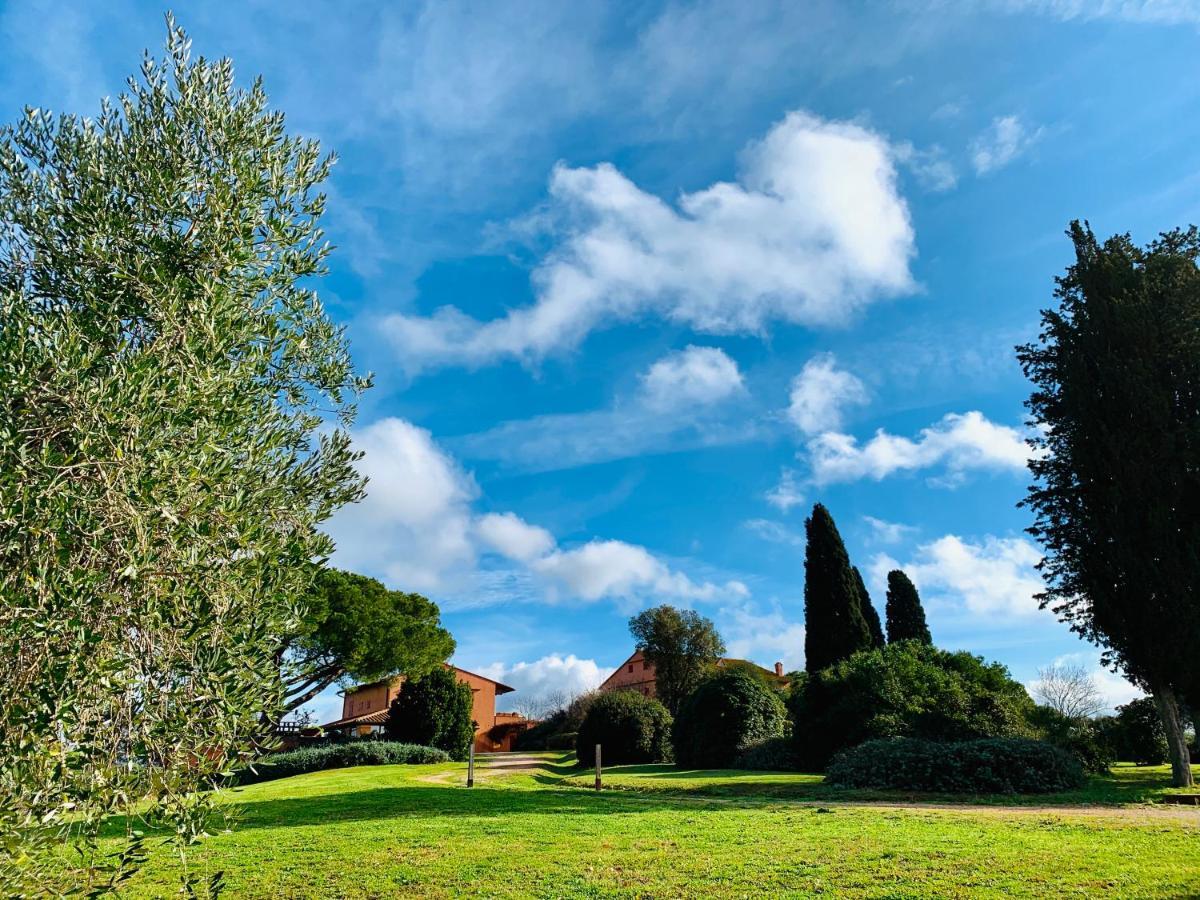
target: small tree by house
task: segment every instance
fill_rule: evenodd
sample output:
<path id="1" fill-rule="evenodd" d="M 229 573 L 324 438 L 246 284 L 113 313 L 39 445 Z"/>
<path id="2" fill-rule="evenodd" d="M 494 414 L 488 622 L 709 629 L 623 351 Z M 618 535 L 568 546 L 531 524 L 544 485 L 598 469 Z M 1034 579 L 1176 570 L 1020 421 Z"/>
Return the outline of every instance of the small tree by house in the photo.
<path id="1" fill-rule="evenodd" d="M 691 610 L 681 610 L 669 605 L 661 605 L 642 611 L 630 619 L 629 627 L 638 648 L 655 667 L 655 683 L 657 698 L 673 714 L 711 668 L 725 652 L 725 645 L 711 620 Z"/>
<path id="2" fill-rule="evenodd" d="M 1192 779 L 1180 701 L 1200 689 L 1200 477 L 1200 233 L 1194 228 L 1169 232 L 1142 248 L 1124 234 L 1100 243 L 1087 225 L 1074 221 L 1069 229 L 1076 260 L 1057 281 L 1057 307 L 1043 311 L 1039 341 L 1018 348 L 1018 359 L 1034 387 L 1027 405 L 1037 426 L 1029 466 L 1035 480 L 1024 502 L 1037 516 L 1030 531 L 1046 548 L 1041 568 L 1046 588 L 1039 599 L 1078 633 L 1106 649 L 1104 658 L 1154 697 L 1164 724 L 1175 785 L 1191 785 Z"/>
<path id="3" fill-rule="evenodd" d="M 807 672 L 816 672 L 873 646 L 870 628 L 862 610 L 860 594 L 847 552 L 832 517 L 824 506 L 818 503 L 805 523 L 807 539 L 805 562 L 805 651 Z"/>
<path id="4" fill-rule="evenodd" d="M 880 618 L 878 612 L 874 606 L 864 581 L 858 568 L 853 566 L 852 571 L 855 579 L 855 583 L 859 593 L 860 607 L 862 611 L 870 632 L 873 646 L 877 648 L 882 646 L 886 643 Z"/>
<path id="5" fill-rule="evenodd" d="M 1116 708 L 1116 714 L 1109 724 L 1109 737 L 1117 759 L 1141 765 L 1160 765 L 1169 758 L 1166 734 L 1154 698 L 1142 697 Z"/>
<path id="6" fill-rule="evenodd" d="M 439 667 L 421 676 L 405 679 L 391 705 L 385 731 L 389 740 L 432 747 L 444 750 L 454 759 L 465 759 L 473 739 L 476 726 L 472 718 L 472 695 L 470 687 L 459 680 L 450 668 Z"/>
<path id="7" fill-rule="evenodd" d="M 905 572 L 899 570 L 894 570 L 888 573 L 887 580 L 886 615 L 887 623 L 888 643 L 894 643 L 907 640 L 914 640 L 924 644 L 932 644 L 932 637 L 927 625 L 924 611 L 916 588 Z"/>

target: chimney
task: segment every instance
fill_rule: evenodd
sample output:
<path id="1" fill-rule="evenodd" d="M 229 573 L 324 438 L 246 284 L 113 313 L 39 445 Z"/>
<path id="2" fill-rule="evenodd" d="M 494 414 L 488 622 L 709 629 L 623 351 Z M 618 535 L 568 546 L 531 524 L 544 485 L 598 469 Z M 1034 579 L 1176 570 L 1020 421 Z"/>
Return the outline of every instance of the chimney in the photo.
<path id="1" fill-rule="evenodd" d="M 784 675 L 784 667 L 782 662 L 778 661 L 774 664 L 774 668 L 776 676 L 781 677 Z"/>

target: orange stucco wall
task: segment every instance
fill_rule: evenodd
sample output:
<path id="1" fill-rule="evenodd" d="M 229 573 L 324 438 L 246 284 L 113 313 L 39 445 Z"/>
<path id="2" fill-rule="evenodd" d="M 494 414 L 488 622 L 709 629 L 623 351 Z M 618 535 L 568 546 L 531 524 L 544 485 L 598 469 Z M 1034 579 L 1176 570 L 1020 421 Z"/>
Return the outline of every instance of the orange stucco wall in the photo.
<path id="1" fill-rule="evenodd" d="M 635 690 L 649 697 L 656 697 L 655 666 L 644 659 L 640 649 L 626 660 L 600 687 L 601 691 Z"/>
<path id="2" fill-rule="evenodd" d="M 451 666 L 459 681 L 468 685 L 472 692 L 472 718 L 476 724 L 475 747 L 477 751 L 484 752 L 499 750 L 510 750 L 515 733 L 512 727 L 516 722 L 511 714 L 500 714 L 502 728 L 497 728 L 498 718 L 495 709 L 497 685 L 494 681 Z M 382 682 L 363 686 L 347 692 L 343 700 L 343 719 L 388 709 L 403 681 L 403 676 L 399 676 L 386 683 Z"/>

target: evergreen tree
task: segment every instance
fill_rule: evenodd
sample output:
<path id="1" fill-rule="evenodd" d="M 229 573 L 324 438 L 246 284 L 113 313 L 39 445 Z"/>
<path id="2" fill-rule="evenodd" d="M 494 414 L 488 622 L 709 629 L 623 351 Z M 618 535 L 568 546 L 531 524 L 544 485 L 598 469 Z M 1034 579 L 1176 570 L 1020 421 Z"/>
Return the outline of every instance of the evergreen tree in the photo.
<path id="1" fill-rule="evenodd" d="M 473 700 L 470 687 L 459 679 L 451 668 L 439 667 L 422 676 L 405 680 L 391 705 L 385 730 L 389 739 L 443 749 L 455 759 L 465 759 L 474 736 L 476 725 L 472 718 Z"/>
<path id="2" fill-rule="evenodd" d="M 916 640 L 925 644 L 932 644 L 932 637 L 927 625 L 923 608 L 916 587 L 903 571 L 893 570 L 887 576 L 886 612 L 888 643 L 894 643 L 905 640 Z"/>
<path id="3" fill-rule="evenodd" d="M 860 607 L 869 629 L 874 647 L 881 647 L 885 645 L 885 640 L 879 615 L 875 608 L 858 568 L 853 566 L 853 573 L 860 600 Z"/>
<path id="4" fill-rule="evenodd" d="M 1200 479 L 1200 232 L 1195 228 L 1167 233 L 1143 249 L 1121 234 L 1101 244 L 1087 226 L 1076 222 L 1069 228 L 1077 259 L 1057 281 L 1058 308 L 1043 311 L 1039 342 L 1018 348 L 1018 359 L 1035 387 L 1027 404 L 1037 424 L 1030 467 L 1035 479 L 1025 502 L 1037 515 L 1031 532 L 1047 551 L 1041 568 L 1047 587 L 1039 599 L 1081 635 L 1105 648 L 1105 659 L 1154 696 L 1163 720 L 1176 786 L 1193 783 L 1180 706 L 1200 689 Z"/>
<path id="5" fill-rule="evenodd" d="M 841 537 L 828 510 L 818 502 L 805 524 L 807 539 L 805 566 L 805 616 L 806 622 L 805 651 L 807 672 L 814 673 L 847 658 L 859 650 L 870 649 L 872 645 L 871 632 L 863 613 L 856 579 Z"/>

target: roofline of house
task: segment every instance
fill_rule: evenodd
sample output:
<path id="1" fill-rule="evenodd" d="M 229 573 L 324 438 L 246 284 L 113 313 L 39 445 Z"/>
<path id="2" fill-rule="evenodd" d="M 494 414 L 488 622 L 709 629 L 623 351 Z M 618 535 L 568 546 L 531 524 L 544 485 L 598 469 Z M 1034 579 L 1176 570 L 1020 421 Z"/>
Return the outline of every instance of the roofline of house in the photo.
<path id="1" fill-rule="evenodd" d="M 448 663 L 443 663 L 443 667 L 490 682 L 497 686 L 496 694 L 499 695 L 515 691 L 516 689 L 493 679 Z M 398 675 L 383 679 L 379 679 L 368 683 L 356 685 L 351 688 L 338 690 L 337 694 L 343 697 L 378 685 L 389 684 L 393 679 L 404 676 Z"/>

